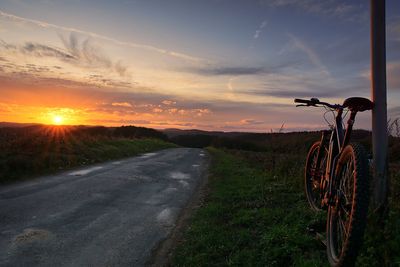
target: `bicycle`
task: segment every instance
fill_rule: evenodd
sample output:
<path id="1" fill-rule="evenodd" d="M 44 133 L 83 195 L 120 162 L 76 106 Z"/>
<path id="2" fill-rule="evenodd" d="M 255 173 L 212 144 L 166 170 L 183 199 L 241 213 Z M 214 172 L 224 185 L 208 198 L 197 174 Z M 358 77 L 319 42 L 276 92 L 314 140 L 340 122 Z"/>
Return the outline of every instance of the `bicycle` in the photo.
<path id="1" fill-rule="evenodd" d="M 321 140 L 314 143 L 308 152 L 305 169 L 305 190 L 307 199 L 312 209 L 316 211 L 327 210 L 326 237 L 327 255 L 331 266 L 350 266 L 354 265 L 359 249 L 362 243 L 367 217 L 369 197 L 369 164 L 366 150 L 359 144 L 350 143 L 350 139 L 356 114 L 373 108 L 373 104 L 369 99 L 358 97 L 352 97 L 345 100 L 342 105 L 322 102 L 315 98 L 308 100 L 295 98 L 294 102 L 302 104 L 296 106 L 317 107 L 325 107 L 326 111 L 336 112 L 334 125 L 330 125 L 330 130 L 323 130 Z M 350 110 L 350 116 L 345 130 L 342 121 Z M 342 115 L 346 109 L 346 115 Z"/>

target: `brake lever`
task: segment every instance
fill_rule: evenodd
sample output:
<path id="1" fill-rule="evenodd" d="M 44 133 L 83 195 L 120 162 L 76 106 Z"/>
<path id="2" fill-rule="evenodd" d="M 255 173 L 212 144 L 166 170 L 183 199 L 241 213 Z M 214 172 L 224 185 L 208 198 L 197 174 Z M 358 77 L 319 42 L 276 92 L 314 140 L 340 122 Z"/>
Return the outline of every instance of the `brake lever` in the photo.
<path id="1" fill-rule="evenodd" d="M 303 106 L 308 107 L 310 105 L 304 104 L 300 104 L 296 105 L 296 107 L 299 107 Z"/>

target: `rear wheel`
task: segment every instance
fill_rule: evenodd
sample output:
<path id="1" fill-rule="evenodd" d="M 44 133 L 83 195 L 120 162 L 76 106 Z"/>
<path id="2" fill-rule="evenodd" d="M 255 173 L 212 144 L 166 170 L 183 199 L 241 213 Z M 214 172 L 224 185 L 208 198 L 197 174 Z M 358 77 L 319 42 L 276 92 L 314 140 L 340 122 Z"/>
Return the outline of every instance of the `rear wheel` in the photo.
<path id="1" fill-rule="evenodd" d="M 321 142 L 319 141 L 313 144 L 310 149 L 307 158 L 305 172 L 305 190 L 307 199 L 312 209 L 317 211 L 321 210 L 321 203 L 323 195 L 323 192 L 321 192 L 321 184 L 323 181 L 323 177 L 325 172 L 327 157 L 328 154 L 326 148 L 324 147 L 321 148 Z M 321 158 L 318 165 L 317 158 L 319 149 L 324 149 L 321 152 Z"/>
<path id="2" fill-rule="evenodd" d="M 339 159 L 335 173 L 334 187 L 336 192 L 334 204 L 329 206 L 328 212 L 327 231 L 327 252 L 329 261 L 332 266 L 353 266 L 355 262 L 359 249 L 361 245 L 366 224 L 368 207 L 369 195 L 368 182 L 369 184 L 369 168 L 366 153 L 362 146 L 355 144 L 350 144 L 345 147 Z"/>

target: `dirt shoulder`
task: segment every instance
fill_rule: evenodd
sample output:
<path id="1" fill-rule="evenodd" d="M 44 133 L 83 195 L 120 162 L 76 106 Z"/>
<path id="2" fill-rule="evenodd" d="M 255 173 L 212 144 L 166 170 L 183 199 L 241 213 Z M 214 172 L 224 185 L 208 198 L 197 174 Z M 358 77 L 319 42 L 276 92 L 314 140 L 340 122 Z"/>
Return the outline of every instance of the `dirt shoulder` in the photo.
<path id="1" fill-rule="evenodd" d="M 206 165 L 206 171 L 202 180 L 199 184 L 197 189 L 190 200 L 185 208 L 181 212 L 177 220 L 176 225 L 167 238 L 159 243 L 157 247 L 153 250 L 151 259 L 146 264 L 147 267 L 171 266 L 172 257 L 176 248 L 184 239 L 184 234 L 186 230 L 190 224 L 190 220 L 197 209 L 203 205 L 208 194 L 209 190 L 208 186 L 209 172 L 209 168 L 212 163 L 211 155 L 209 153 L 209 159 Z"/>

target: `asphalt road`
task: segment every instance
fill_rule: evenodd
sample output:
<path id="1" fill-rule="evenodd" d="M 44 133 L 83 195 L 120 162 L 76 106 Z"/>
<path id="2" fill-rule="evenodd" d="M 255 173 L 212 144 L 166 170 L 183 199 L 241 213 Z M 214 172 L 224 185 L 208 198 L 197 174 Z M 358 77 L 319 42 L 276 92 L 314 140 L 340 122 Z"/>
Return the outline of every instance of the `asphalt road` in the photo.
<path id="1" fill-rule="evenodd" d="M 152 251 L 160 241 L 166 238 L 175 225 L 177 217 L 188 202 L 202 179 L 206 174 L 208 162 L 208 154 L 201 149 L 178 148 L 164 150 L 135 157 L 91 166 L 0 188 L 0 266 L 142 266 L 150 259 Z"/>

